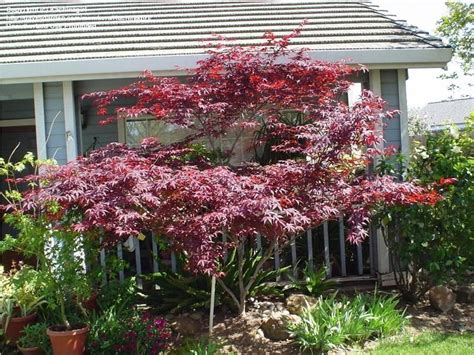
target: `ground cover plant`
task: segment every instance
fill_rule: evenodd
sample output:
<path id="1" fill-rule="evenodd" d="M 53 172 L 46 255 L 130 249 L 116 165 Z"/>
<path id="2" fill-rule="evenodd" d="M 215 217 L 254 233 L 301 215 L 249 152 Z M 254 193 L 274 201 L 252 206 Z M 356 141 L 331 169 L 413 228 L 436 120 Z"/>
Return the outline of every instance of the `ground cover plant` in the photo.
<path id="1" fill-rule="evenodd" d="M 217 277 L 220 285 L 233 301 L 240 314 L 245 314 L 247 299 L 264 265 L 276 249 L 284 247 L 292 237 L 327 220 L 336 220 L 342 215 L 347 216 L 348 238 L 351 242 L 359 242 L 366 238 L 370 218 L 381 205 L 435 204 L 440 196 L 428 186 L 420 187 L 410 182 L 401 182 L 390 176 L 377 176 L 366 173 L 373 158 L 382 153 L 378 148 L 382 140 L 379 128 L 383 118 L 395 114 L 384 110 L 384 101 L 365 90 L 359 102 L 350 107 L 341 100 L 351 85 L 347 78 L 364 70 L 339 63 L 327 63 L 311 59 L 304 50 L 293 50 L 290 45 L 291 38 L 299 34 L 300 29 L 280 39 L 268 32 L 262 45 L 244 48 L 232 45 L 210 49 L 207 58 L 199 62 L 184 82 L 171 78 L 158 77 L 147 71 L 136 83 L 118 89 L 84 96 L 95 106 L 106 122 L 149 114 L 170 127 L 179 127 L 189 133 L 183 140 L 175 144 L 163 145 L 155 139 L 145 139 L 140 146 L 132 148 L 121 144 L 111 144 L 69 164 L 43 172 L 41 187 L 26 192 L 20 209 L 10 213 L 29 213 L 40 210 L 55 228 L 66 229 L 111 247 L 131 236 L 142 237 L 144 231 L 152 231 L 168 241 L 174 249 L 185 253 L 189 270 Z M 267 247 L 251 275 L 245 276 L 245 247 L 259 235 L 264 239 Z M 246 164 L 234 162 L 237 147 L 244 149 L 270 149 L 273 159 Z M 237 291 L 223 281 L 223 255 L 235 249 L 238 276 Z M 196 149 L 195 142 L 205 142 L 208 154 Z M 256 131 L 260 132 L 254 141 L 246 139 Z"/>

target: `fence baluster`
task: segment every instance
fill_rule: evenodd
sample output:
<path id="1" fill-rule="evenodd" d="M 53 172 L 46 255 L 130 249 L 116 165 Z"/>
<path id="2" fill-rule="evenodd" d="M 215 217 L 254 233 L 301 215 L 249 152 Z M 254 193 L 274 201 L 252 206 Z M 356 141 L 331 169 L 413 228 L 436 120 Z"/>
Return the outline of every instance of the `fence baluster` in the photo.
<path id="1" fill-rule="evenodd" d="M 297 263 L 296 246 L 295 237 L 294 235 L 291 239 L 290 243 L 291 247 L 292 262 L 293 274 L 294 277 L 297 277 L 298 272 L 297 271 Z"/>
<path id="2" fill-rule="evenodd" d="M 312 272 L 314 268 L 313 251 L 312 231 L 312 230 L 313 229 L 308 229 L 307 232 L 307 239 L 308 259 L 308 269 Z"/>
<path id="3" fill-rule="evenodd" d="M 106 254 L 104 249 L 102 247 L 100 250 L 100 264 L 102 269 L 103 275 L 103 282 L 105 286 L 107 283 L 106 264 Z M 102 237 L 100 240 L 100 244 L 102 241 Z"/>
<path id="4" fill-rule="evenodd" d="M 343 216 L 339 217 L 339 241 L 340 251 L 341 271 L 341 276 L 347 276 L 346 258 L 345 249 L 345 240 L 344 225 Z"/>
<path id="5" fill-rule="evenodd" d="M 122 263 L 123 257 L 123 252 L 122 245 L 120 242 L 117 246 L 117 256 L 120 260 Z M 124 270 L 122 266 L 119 271 L 119 279 L 120 283 L 123 283 L 124 281 Z"/>
<path id="6" fill-rule="evenodd" d="M 224 232 L 222 236 L 222 241 L 224 245 L 223 252 L 223 257 L 224 263 L 227 259 L 228 255 L 228 251 L 226 246 L 227 244 L 227 236 Z"/>
<path id="7" fill-rule="evenodd" d="M 372 236 L 375 236 L 375 229 L 372 224 L 371 226 L 370 224 L 370 234 L 371 238 L 368 239 L 369 249 L 369 256 L 370 270 L 370 274 L 373 275 L 375 274 L 374 261 L 374 250 L 373 246 L 374 238 L 372 238 Z"/>
<path id="8" fill-rule="evenodd" d="M 357 246 L 357 256 L 358 270 L 358 274 L 361 275 L 363 274 L 363 256 L 362 243 L 358 243 Z"/>
<path id="9" fill-rule="evenodd" d="M 177 272 L 177 268 L 176 255 L 174 251 L 172 251 L 171 256 L 171 266 L 172 272 L 176 273 Z"/>
<path id="10" fill-rule="evenodd" d="M 135 261 L 136 265 L 137 285 L 139 289 L 143 289 L 143 282 L 141 276 L 142 272 L 141 257 L 140 242 L 137 238 L 133 238 L 133 242 L 135 247 Z"/>
<path id="11" fill-rule="evenodd" d="M 262 255 L 262 238 L 260 234 L 257 234 L 256 238 L 256 242 L 257 250 L 258 250 L 260 255 Z"/>
<path id="12" fill-rule="evenodd" d="M 155 235 L 153 232 L 151 236 L 152 244 L 152 249 L 153 267 L 153 272 L 155 272 L 155 273 L 159 271 L 158 259 L 158 247 L 156 242 Z"/>
<path id="13" fill-rule="evenodd" d="M 330 276 L 331 278 L 332 274 L 330 259 L 329 242 L 328 227 L 328 223 L 326 220 L 323 224 L 323 228 L 324 246 L 324 253 L 326 268 L 326 273 L 329 278 Z"/>
<path id="14" fill-rule="evenodd" d="M 278 242 L 275 243 L 274 251 L 274 255 L 275 261 L 274 259 L 275 265 L 275 270 L 278 271 L 280 270 L 280 256 Z M 277 283 L 281 278 L 279 274 L 276 278 Z"/>

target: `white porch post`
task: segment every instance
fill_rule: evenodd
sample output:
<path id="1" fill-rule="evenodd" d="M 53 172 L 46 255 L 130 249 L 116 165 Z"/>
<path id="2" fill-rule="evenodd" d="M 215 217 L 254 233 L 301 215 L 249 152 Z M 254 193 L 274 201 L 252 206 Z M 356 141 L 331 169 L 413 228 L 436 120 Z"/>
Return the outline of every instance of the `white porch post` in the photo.
<path id="1" fill-rule="evenodd" d="M 78 155 L 77 132 L 77 127 L 75 117 L 75 109 L 73 88 L 72 81 L 62 81 L 63 93 L 64 108 L 65 130 L 66 147 L 67 159 L 68 162 L 72 161 L 76 159 Z"/>
<path id="2" fill-rule="evenodd" d="M 401 151 L 405 158 L 409 159 L 410 151 L 410 145 L 408 127 L 408 113 L 407 98 L 406 87 L 407 73 L 406 69 L 398 69 L 398 83 L 399 105 L 400 116 L 401 144 Z"/>
<path id="3" fill-rule="evenodd" d="M 389 261 L 389 251 L 387 246 L 384 241 L 381 229 L 376 229 L 375 236 L 377 240 L 376 247 L 377 245 L 377 266 L 376 270 L 381 274 L 390 272 Z M 369 73 L 369 83 L 371 91 L 378 96 L 382 96 L 381 79 L 380 70 L 371 70 Z M 381 135 L 383 133 L 383 126 L 381 125 L 378 129 Z M 383 141 L 379 147 L 383 149 Z M 377 161 L 374 162 L 377 163 Z"/>
<path id="4" fill-rule="evenodd" d="M 46 133 L 45 113 L 44 108 L 43 82 L 33 83 L 34 99 L 35 123 L 37 155 L 38 159 L 43 160 L 47 159 Z"/>

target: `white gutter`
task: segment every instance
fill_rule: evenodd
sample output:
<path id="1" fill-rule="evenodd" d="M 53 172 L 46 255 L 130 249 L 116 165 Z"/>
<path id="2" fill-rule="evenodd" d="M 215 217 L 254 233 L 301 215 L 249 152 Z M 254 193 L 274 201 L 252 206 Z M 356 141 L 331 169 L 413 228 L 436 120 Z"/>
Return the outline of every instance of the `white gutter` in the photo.
<path id="1" fill-rule="evenodd" d="M 195 67 L 197 61 L 206 58 L 205 54 L 191 55 L 156 56 L 121 58 L 108 58 L 77 60 L 0 64 L 0 84 L 9 84 L 27 82 L 40 82 L 116 78 L 135 77 L 145 69 L 159 71 L 161 75 L 185 75 L 181 68 L 190 68 Z M 422 49 L 394 49 L 372 50 L 330 50 L 309 52 L 312 58 L 327 61 L 335 61 L 346 60 L 350 64 L 363 64 L 371 69 L 433 68 L 444 67 L 451 59 L 453 51 L 449 48 L 424 48 Z"/>

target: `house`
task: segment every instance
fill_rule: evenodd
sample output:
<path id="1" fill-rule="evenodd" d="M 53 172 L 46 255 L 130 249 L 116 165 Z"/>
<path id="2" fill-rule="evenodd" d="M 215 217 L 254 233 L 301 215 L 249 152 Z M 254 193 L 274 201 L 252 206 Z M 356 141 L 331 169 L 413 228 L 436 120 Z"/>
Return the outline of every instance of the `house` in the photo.
<path id="1" fill-rule="evenodd" d="M 474 97 L 467 97 L 469 98 L 464 98 L 452 100 L 447 100 L 429 103 L 418 112 L 418 116 L 426 123 L 431 131 L 436 131 L 443 130 L 453 124 L 460 129 L 465 128 L 466 123 L 466 119 L 474 110 Z"/>
<path id="2" fill-rule="evenodd" d="M 197 61 L 205 56 L 205 45 L 213 33 L 224 35 L 243 45 L 261 43 L 263 32 L 272 31 L 278 36 L 290 33 L 304 20 L 308 21 L 299 37 L 292 41 L 292 46 L 309 48 L 312 58 L 329 61 L 345 60 L 349 63 L 366 65 L 369 72 L 354 78 L 361 88 L 370 89 L 387 101 L 389 109 L 399 109 L 401 114 L 387 123 L 383 133 L 387 144 L 398 146 L 404 154 L 408 152 L 406 81 L 411 68 L 443 68 L 451 59 L 452 51 L 437 38 L 392 16 L 369 1 L 362 0 L 246 1 L 239 0 L 203 1 L 103 1 L 99 2 L 85 1 L 26 2 L 5 1 L 0 4 L 0 109 L 1 155 L 7 156 L 20 141 L 16 156 L 28 150 L 35 150 L 39 158 L 54 158 L 62 165 L 91 149 L 115 141 L 129 142 L 151 132 L 150 125 L 132 120 L 101 126 L 94 110 L 80 101 L 81 94 L 115 88 L 131 82 L 146 68 L 164 76 L 185 76 L 184 68 L 193 67 Z M 308 260 L 316 260 L 318 254 L 327 265 L 338 264 L 331 273 L 339 275 L 384 273 L 389 271 L 388 251 L 379 237 L 369 244 L 348 247 L 344 241 L 344 226 L 341 222 L 327 223 L 320 229 L 308 232 L 307 239 Z M 313 241 L 314 234 L 319 234 L 323 237 Z M 292 257 L 298 246 L 292 245 Z"/>

